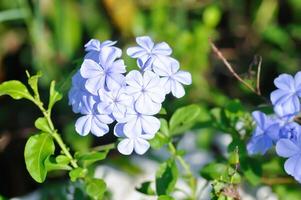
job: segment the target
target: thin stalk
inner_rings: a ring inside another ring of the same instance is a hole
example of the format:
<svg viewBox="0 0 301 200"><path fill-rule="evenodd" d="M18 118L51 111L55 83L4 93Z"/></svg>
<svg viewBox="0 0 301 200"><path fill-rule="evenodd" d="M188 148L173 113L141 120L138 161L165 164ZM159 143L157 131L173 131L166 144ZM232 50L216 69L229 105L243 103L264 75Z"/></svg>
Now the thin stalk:
<svg viewBox="0 0 301 200"><path fill-rule="evenodd" d="M70 162L73 168L78 168L77 162L76 161L71 154L68 149L66 145L63 141L61 137L57 132L54 127L54 126L50 117L50 112L47 111L43 106L42 102L38 102L34 100L33 102L37 105L43 114L51 130L51 134L52 136L60 147L63 152L70 160Z"/></svg>
<svg viewBox="0 0 301 200"><path fill-rule="evenodd" d="M188 183L191 189L192 195L191 193L191 197L190 195L191 200L196 200L196 193L197 183L196 179L191 171L189 164L179 155L177 155L177 151L175 147L171 141L170 143L168 143L169 150L172 155L178 160L180 164L183 168L185 172Z"/></svg>
<svg viewBox="0 0 301 200"><path fill-rule="evenodd" d="M259 92L252 86L241 78L235 71L231 65L219 50L211 40L209 40L210 44L212 48L212 49L217 56L221 59L227 68L234 77L246 87L253 92L259 96L261 96L260 92Z"/></svg>

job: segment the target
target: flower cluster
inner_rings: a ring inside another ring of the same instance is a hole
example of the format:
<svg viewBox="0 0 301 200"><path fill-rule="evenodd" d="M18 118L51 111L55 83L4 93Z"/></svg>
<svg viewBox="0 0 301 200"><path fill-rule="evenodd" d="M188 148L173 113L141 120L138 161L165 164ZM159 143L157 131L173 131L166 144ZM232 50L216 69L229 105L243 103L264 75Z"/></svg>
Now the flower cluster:
<svg viewBox="0 0 301 200"><path fill-rule="evenodd" d="M117 42L109 41L101 42L95 39L90 40L84 47L87 53L79 71L72 77L72 86L69 92L69 103L72 107L73 112L82 114L75 123L76 130L80 135L84 136L90 133L99 137L104 135L109 132L109 125L115 121L114 134L122 139L117 147L120 153L128 155L134 151L138 154L144 154L150 147L148 140L153 138L160 127L160 121L154 116L160 111L162 103L169 92L177 98L184 96L185 92L183 86L191 84L191 77L190 73L180 70L178 61L171 57L172 50L168 44L164 42L155 44L150 37L146 36L136 37L136 41L139 46L127 48L127 54L131 57L137 59L137 64L140 70L132 70L126 74L126 66L121 58L122 50L114 46Z"/></svg>
<svg viewBox="0 0 301 200"><path fill-rule="evenodd" d="M276 145L276 151L278 155L287 159L284 166L286 172L290 175L294 177L297 181L301 182L301 169L299 165L301 162L301 127L298 123L298 115L300 112L301 82L301 72L298 72L294 77L287 74L283 74L277 77L274 81L274 85L278 88L272 92L270 97L275 112L273 115L267 116L263 113L259 111L252 112L253 117L256 123L256 128L250 141L247 146L248 154L254 154L258 153L263 154L274 145Z"/></svg>

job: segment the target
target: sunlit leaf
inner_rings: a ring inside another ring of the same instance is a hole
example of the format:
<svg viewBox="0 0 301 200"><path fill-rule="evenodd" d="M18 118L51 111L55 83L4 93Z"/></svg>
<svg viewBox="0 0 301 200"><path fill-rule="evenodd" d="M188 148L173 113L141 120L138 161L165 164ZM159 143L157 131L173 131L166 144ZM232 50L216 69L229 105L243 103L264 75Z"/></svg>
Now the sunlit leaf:
<svg viewBox="0 0 301 200"><path fill-rule="evenodd" d="M26 167L28 171L34 180L40 183L44 182L45 179L47 174L47 170L45 165L45 161L48 157L54 153L55 147L51 136L47 133L42 133L30 137L27 141L25 148L24 154L25 158Z"/></svg>
<svg viewBox="0 0 301 200"><path fill-rule="evenodd" d="M20 99L25 98L31 100L33 100L33 98L29 92L24 84L19 81L15 80L11 80L13 81L7 81L1 84L0 85L0 96L4 95L8 95L17 100Z"/></svg>

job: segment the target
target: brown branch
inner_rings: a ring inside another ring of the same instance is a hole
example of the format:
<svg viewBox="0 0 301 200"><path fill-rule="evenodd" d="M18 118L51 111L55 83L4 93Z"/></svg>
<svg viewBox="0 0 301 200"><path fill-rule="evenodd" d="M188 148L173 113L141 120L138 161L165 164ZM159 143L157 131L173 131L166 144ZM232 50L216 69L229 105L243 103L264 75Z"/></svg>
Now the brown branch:
<svg viewBox="0 0 301 200"><path fill-rule="evenodd" d="M296 181L293 179L289 177L280 177L274 178L262 177L261 179L262 183L266 184L267 185L285 184L296 184Z"/></svg>
<svg viewBox="0 0 301 200"><path fill-rule="evenodd" d="M212 49L217 56L221 59L227 68L234 77L246 87L257 95L260 96L261 96L260 92L259 92L253 87L248 83L241 78L235 71L231 65L219 50L211 40L209 38L209 42L212 48ZM260 66L257 66L261 68L261 60L260 62Z"/></svg>

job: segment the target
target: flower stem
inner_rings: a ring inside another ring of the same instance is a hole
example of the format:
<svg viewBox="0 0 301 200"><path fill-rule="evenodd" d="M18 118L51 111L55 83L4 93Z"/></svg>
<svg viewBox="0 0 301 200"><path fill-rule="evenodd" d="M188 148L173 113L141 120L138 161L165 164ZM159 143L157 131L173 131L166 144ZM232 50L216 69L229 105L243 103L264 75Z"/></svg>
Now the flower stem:
<svg viewBox="0 0 301 200"><path fill-rule="evenodd" d="M178 155L177 156L177 151L175 147L172 142L168 143L169 150L172 155L178 160L180 164L183 168L185 170L187 181L188 179L187 183L189 184L192 193L190 199L192 200L196 200L196 196L197 182L196 178L194 177L190 167L188 163L184 160L182 156Z"/></svg>
<svg viewBox="0 0 301 200"><path fill-rule="evenodd" d="M51 130L51 134L54 139L60 147L63 152L70 160L70 162L73 168L78 168L77 162L76 161L71 154L68 149L69 149L63 141L60 135L61 134L58 134L54 127L53 123L50 116L50 112L46 110L43 106L43 103L40 101L33 101L39 108L43 114Z"/></svg>

